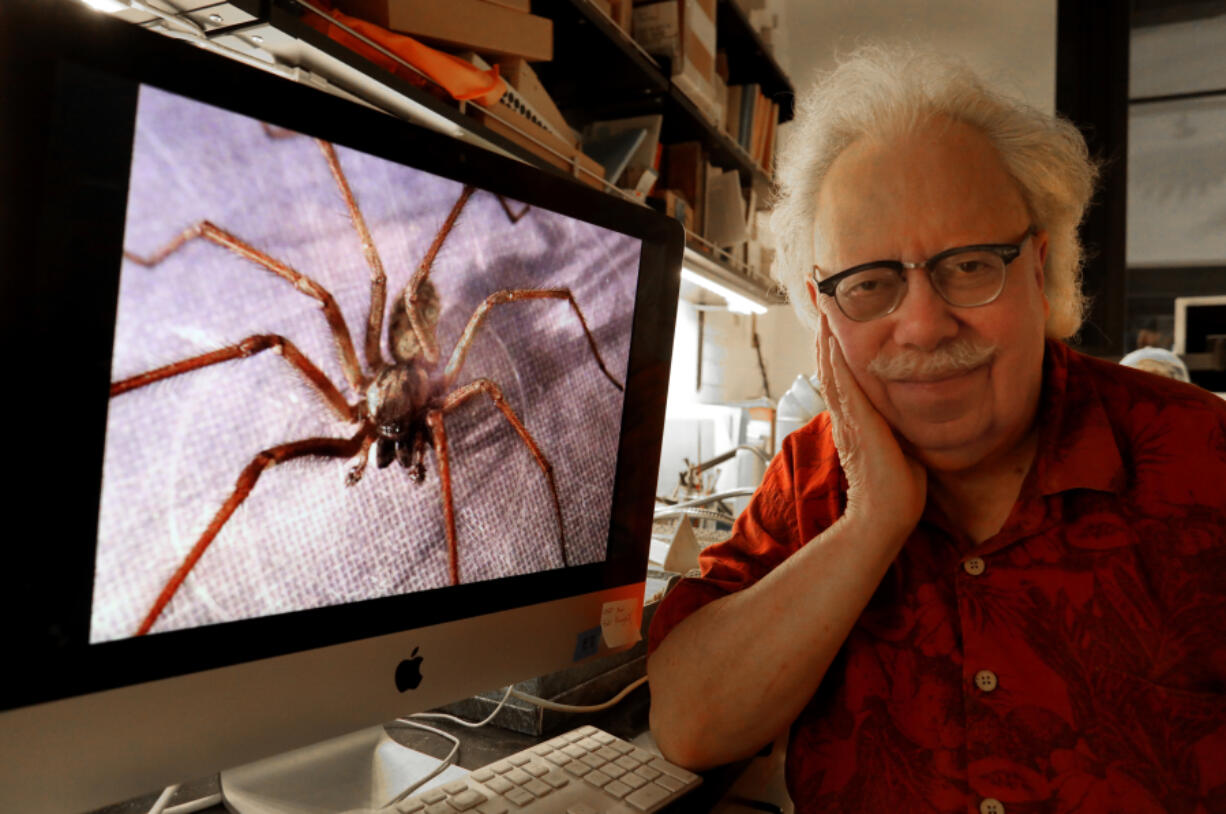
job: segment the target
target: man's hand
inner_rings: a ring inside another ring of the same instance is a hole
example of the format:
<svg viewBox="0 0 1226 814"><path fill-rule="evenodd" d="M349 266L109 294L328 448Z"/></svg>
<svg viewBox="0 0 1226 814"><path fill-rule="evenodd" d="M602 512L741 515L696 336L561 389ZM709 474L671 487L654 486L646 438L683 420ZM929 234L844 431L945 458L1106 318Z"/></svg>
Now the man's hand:
<svg viewBox="0 0 1226 814"><path fill-rule="evenodd" d="M845 515L848 521L866 528L883 529L888 534L908 534L918 523L926 502L927 473L918 461L904 452L890 426L867 398L850 371L838 342L830 329L826 314L821 311L817 353L820 389L831 415L833 438L848 484L848 500Z"/></svg>

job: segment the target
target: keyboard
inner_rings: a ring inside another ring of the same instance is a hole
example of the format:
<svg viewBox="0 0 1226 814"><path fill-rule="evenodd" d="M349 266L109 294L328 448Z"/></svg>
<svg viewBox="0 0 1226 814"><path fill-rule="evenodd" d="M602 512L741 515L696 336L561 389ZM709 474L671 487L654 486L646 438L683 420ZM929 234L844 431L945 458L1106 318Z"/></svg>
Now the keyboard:
<svg viewBox="0 0 1226 814"><path fill-rule="evenodd" d="M591 726L584 726L474 771L467 776L406 799L394 807L401 814L539 814L652 814L701 784L701 778L657 755Z"/></svg>

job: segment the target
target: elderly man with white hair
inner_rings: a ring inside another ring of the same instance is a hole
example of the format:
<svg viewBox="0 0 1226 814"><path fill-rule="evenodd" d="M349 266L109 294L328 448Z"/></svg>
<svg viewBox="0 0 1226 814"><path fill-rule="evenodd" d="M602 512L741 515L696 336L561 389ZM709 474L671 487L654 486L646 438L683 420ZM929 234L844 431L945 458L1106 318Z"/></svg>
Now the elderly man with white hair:
<svg viewBox="0 0 1226 814"><path fill-rule="evenodd" d="M816 331L818 371L829 410L788 438L728 541L704 551L701 577L683 580L658 609L651 632L652 728L666 756L700 769L751 755L789 728L788 789L799 811L848 812L1226 811L1226 404L1203 390L1079 354L1064 343L1082 324L1080 225L1097 173L1074 126L993 92L961 64L915 50L859 50L801 99L780 169L782 189L775 216L782 272L797 313Z"/></svg>

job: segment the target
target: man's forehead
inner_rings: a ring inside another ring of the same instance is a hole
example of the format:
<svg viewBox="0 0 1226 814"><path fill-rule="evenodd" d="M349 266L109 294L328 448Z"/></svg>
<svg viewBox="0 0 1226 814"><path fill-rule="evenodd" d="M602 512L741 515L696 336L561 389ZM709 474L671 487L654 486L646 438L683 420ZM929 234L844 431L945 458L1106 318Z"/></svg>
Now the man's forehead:
<svg viewBox="0 0 1226 814"><path fill-rule="evenodd" d="M1005 237L995 232L1024 228L1027 215L1022 195L991 142L974 127L942 119L887 138L870 136L853 141L833 162L818 193L815 244L817 263L825 276L855 262L896 257L901 252L935 252L961 242L977 242Z"/></svg>

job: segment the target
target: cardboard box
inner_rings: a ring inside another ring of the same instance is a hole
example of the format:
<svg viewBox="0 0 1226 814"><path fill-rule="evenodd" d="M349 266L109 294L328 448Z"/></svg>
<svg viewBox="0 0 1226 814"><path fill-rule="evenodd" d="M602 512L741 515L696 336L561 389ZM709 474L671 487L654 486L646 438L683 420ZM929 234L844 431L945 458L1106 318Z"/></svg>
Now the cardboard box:
<svg viewBox="0 0 1226 814"><path fill-rule="evenodd" d="M566 121L526 60L519 58L499 60L501 75L517 91L539 116L548 122L551 126L575 145L579 143L578 136Z"/></svg>
<svg viewBox="0 0 1226 814"><path fill-rule="evenodd" d="M674 62L680 58L681 39L680 32L680 12L678 0L665 0L667 1L638 6L633 9L632 27L633 37L644 50L651 54L663 57Z"/></svg>
<svg viewBox="0 0 1226 814"><path fill-rule="evenodd" d="M514 10L483 0L371 0L339 0L338 7L344 12L392 30L422 39L428 42L497 56L520 57L530 61L548 61L552 59L552 20Z"/></svg>

